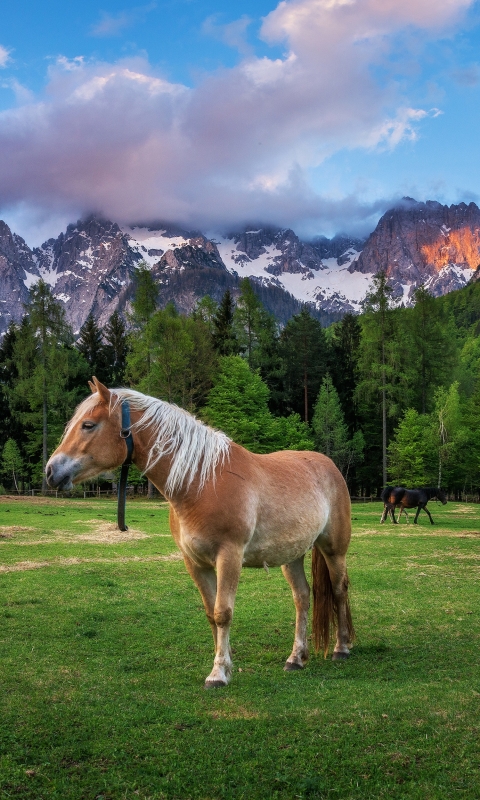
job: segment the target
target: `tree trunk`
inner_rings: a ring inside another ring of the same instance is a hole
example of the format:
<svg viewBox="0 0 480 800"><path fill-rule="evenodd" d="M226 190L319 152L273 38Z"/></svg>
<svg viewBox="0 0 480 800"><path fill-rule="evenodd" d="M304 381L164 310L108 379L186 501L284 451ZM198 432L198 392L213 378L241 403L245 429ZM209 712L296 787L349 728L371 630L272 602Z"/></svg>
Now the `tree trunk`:
<svg viewBox="0 0 480 800"><path fill-rule="evenodd" d="M46 494L47 488L47 484L45 471L46 465L48 458L48 449L47 434L48 430L47 425L47 407L46 392L44 388L43 405L43 437L42 460L42 493ZM44 383L45 385L45 378Z"/></svg>

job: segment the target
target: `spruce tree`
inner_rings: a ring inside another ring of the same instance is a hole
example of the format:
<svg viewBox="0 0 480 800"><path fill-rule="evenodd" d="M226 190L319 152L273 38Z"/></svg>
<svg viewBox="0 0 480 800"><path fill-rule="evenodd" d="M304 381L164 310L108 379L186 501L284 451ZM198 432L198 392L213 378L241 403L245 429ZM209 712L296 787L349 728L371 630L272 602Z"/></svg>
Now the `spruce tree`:
<svg viewBox="0 0 480 800"><path fill-rule="evenodd" d="M53 296L50 288L42 279L30 288L30 301L26 308L27 316L19 331L14 348L14 355L18 376L10 394L17 413L28 431L28 449L33 459L37 456L40 445L42 472L42 491L46 490L45 466L48 456L48 451L60 433L67 415L67 409L72 405L72 392L67 391L73 362L78 369L78 362L69 358L73 341L72 331L66 321L63 308Z"/></svg>
<svg viewBox="0 0 480 800"><path fill-rule="evenodd" d="M396 412L396 382L402 376L398 361L399 344L396 332L395 318L391 303L392 290L388 283L385 272L379 272L373 279L373 285L364 302L364 313L361 318L362 330L359 363L360 380L356 392L357 400L367 406L372 399L380 410L381 450L381 472L383 486L387 485L387 416ZM367 415L371 418L371 408Z"/></svg>
<svg viewBox="0 0 480 800"><path fill-rule="evenodd" d="M109 372L107 366L107 357L101 331L91 311L80 330L79 337L76 344L78 351L82 354L89 366L91 375L96 376L101 382L109 384Z"/></svg>
<svg viewBox="0 0 480 800"><path fill-rule="evenodd" d="M237 337L234 328L234 302L230 291L228 288L223 296L219 306L212 319L213 327L212 337L214 346L216 350L221 356L228 355L235 355L239 353L239 346Z"/></svg>
<svg viewBox="0 0 480 800"><path fill-rule="evenodd" d="M127 353L128 349L126 329L125 324L117 309L110 317L104 330L105 350L106 359L108 367L108 385L113 386L120 386L124 381Z"/></svg>
<svg viewBox="0 0 480 800"><path fill-rule="evenodd" d="M300 313L292 317L283 330L280 339L280 353L282 357L284 378L283 379L285 403L289 410L299 413L307 424L310 420L313 405L317 396L322 380L326 373L328 364L328 348L325 333L319 321L313 318L305 306Z"/></svg>
<svg viewBox="0 0 480 800"><path fill-rule="evenodd" d="M356 431L351 439L349 435L348 427L345 421L338 394L333 384L331 377L328 373L323 381L315 406L312 421L312 426L315 436L315 443L316 449L331 458L346 478L352 465L362 460L364 443L363 436L360 431Z"/></svg>

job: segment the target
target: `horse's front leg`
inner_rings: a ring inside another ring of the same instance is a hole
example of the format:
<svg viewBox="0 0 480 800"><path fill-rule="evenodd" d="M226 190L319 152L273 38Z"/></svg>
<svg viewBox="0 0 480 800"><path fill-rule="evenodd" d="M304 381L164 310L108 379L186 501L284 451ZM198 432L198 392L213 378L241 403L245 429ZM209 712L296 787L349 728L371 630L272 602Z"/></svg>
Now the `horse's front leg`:
<svg viewBox="0 0 480 800"><path fill-rule="evenodd" d="M214 618L214 610L217 591L217 581L215 571L211 566L201 567L191 560L188 556L184 554L184 561L188 572L195 583L201 595L207 618L211 626L215 647L215 651L217 646L217 628Z"/></svg>
<svg viewBox="0 0 480 800"><path fill-rule="evenodd" d="M296 611L296 623L294 643L292 652L283 668L287 671L302 669L308 658L307 631L308 612L310 599L310 588L306 579L304 568L304 555L302 557L288 564L282 566L282 571L292 590Z"/></svg>
<svg viewBox="0 0 480 800"><path fill-rule="evenodd" d="M425 504L424 508L423 506L425 512L426 512L429 517L430 521L432 525L434 524L433 519L428 509Z"/></svg>
<svg viewBox="0 0 480 800"><path fill-rule="evenodd" d="M243 554L243 548L233 547L223 547L218 554L216 562L217 574L217 590L213 615L216 628L216 650L213 668L205 683L205 688L215 688L225 686L231 681L232 665L229 635L233 613L235 598L242 566Z"/></svg>

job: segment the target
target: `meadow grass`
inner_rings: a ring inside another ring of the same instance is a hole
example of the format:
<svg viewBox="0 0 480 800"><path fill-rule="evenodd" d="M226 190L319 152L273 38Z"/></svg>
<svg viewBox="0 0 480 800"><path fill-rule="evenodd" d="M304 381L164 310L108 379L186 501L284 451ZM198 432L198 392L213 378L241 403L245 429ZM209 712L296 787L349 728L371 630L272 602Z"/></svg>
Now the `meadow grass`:
<svg viewBox="0 0 480 800"><path fill-rule="evenodd" d="M480 734L479 611L480 523L478 506L460 504L430 505L435 527L421 514L420 524L380 525L380 503L353 505L354 534L349 554L352 608L358 637L349 662L341 663L313 656L303 672L284 673L282 667L292 647L294 612L290 591L279 570L244 570L240 584L232 633L235 673L228 689L204 691L203 682L213 663L212 639L200 599L169 534L167 505L153 501L128 501L129 535L114 533L115 503L108 500L0 498L0 797L69 800L194 800L254 800L268 798L419 798L480 798Z"/></svg>

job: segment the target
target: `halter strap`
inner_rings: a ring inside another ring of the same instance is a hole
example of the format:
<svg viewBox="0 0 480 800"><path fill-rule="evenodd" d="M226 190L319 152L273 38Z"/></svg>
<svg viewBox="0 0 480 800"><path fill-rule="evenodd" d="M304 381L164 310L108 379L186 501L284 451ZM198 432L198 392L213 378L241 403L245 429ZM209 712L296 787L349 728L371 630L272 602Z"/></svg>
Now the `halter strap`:
<svg viewBox="0 0 480 800"><path fill-rule="evenodd" d="M120 437L125 440L127 448L127 455L121 467L120 481L118 489L117 522L119 530L124 531L128 530L125 520L126 495L129 467L132 462L132 457L134 445L131 432L130 411L128 401L124 400L121 405L122 425L120 432Z"/></svg>

